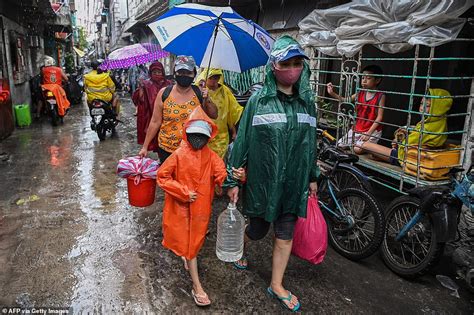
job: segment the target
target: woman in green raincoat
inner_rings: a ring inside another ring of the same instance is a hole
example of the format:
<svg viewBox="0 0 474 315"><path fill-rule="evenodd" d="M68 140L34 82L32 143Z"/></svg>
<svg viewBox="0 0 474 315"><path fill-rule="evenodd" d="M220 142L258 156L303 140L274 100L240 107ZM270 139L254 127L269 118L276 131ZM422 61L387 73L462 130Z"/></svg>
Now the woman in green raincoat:
<svg viewBox="0 0 474 315"><path fill-rule="evenodd" d="M291 251L294 227L298 217L306 217L308 193L314 195L318 192L316 182L319 172L316 160L316 108L309 82L310 70L305 60L306 56L298 43L289 36L283 36L276 41L267 67L264 87L251 97L245 108L231 155L228 168L233 175L228 177L230 187L228 194L233 202L237 202L240 182L236 181L245 173L246 181L243 187L244 212L250 219L245 232L246 241L263 239L272 223L275 234L272 263L272 279L267 291L291 311L296 311L301 307L298 299L283 287L283 278ZM240 269L247 269L245 254L243 259L233 264Z"/></svg>

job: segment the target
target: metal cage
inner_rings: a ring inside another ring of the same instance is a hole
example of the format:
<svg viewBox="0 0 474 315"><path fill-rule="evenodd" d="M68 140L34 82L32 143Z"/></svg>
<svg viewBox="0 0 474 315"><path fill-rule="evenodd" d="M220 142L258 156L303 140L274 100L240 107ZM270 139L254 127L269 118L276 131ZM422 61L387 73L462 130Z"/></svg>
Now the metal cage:
<svg viewBox="0 0 474 315"><path fill-rule="evenodd" d="M369 170L373 181L400 192L414 186L427 185L438 185L446 183L446 175L439 178L427 178L427 174L441 171L445 173L452 167L462 166L466 169L470 167L474 136L472 121L474 90L474 59L470 51L473 39L458 39L452 42L436 47L416 46L410 51L389 55L371 46L367 46L352 58L327 56L318 51L316 47L310 47L311 53L312 86L315 93L318 110L318 122L321 127L329 130L339 141L345 137L357 119L356 101L352 101L351 96L366 89L361 88L362 65L375 64L384 69L384 74L376 76L382 78L382 83L377 90L365 90L371 92L382 91L386 97L386 104L384 108L384 118L381 123L384 131L378 140L381 145L389 146L393 142L405 149L405 159L400 161L401 167L372 159L370 152L360 155L359 166ZM416 98L423 98L422 109L426 109L426 98L435 99L429 92L430 87L435 88L439 87L450 91L453 102L451 109L445 116L448 122L447 132L435 133L424 129L424 119L432 115L418 111ZM393 141L392 131L400 128L410 133L415 129L411 126L419 120L419 141L416 147L404 145L403 141ZM426 147L421 145L422 137L428 134L446 135L448 140L444 147ZM340 99L330 98L326 92L326 84L330 81L335 82L334 87L339 90ZM436 162L436 166L427 165L426 160L428 156L446 160L443 156L448 156L456 162L444 163ZM349 149L354 152L354 138Z"/></svg>

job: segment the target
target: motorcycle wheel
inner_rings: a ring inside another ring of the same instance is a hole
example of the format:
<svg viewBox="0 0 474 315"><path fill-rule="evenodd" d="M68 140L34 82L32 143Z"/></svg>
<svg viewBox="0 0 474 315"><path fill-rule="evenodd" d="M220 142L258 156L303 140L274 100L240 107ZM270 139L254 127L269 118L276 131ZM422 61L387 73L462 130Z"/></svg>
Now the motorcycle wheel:
<svg viewBox="0 0 474 315"><path fill-rule="evenodd" d="M106 128L101 124L100 124L96 126L96 131L98 136L101 141L105 140L106 136Z"/></svg>
<svg viewBox="0 0 474 315"><path fill-rule="evenodd" d="M426 215L408 232L404 238L399 241L395 239L400 231L410 220L420 208L420 199L410 196L403 196L396 199L389 205L386 217L386 222L381 252L383 260L387 267L396 274L402 277L412 279L422 275L438 262L443 253L445 244L437 242L436 235L433 231L433 223L430 216Z"/></svg>
<svg viewBox="0 0 474 315"><path fill-rule="evenodd" d="M328 236L331 246L341 255L351 260L356 261L369 257L377 251L383 239L384 223L384 214L380 206L374 197L369 193L363 190L354 188L348 188L340 190L336 195L336 198L340 206L344 208L353 221L352 227L348 224L347 217L340 221L325 212L325 216L328 228ZM334 199L330 204L331 209L337 209Z"/></svg>
<svg viewBox="0 0 474 315"><path fill-rule="evenodd" d="M55 109L51 111L51 120L52 126L58 126L60 119L59 115L57 111L57 109Z"/></svg>

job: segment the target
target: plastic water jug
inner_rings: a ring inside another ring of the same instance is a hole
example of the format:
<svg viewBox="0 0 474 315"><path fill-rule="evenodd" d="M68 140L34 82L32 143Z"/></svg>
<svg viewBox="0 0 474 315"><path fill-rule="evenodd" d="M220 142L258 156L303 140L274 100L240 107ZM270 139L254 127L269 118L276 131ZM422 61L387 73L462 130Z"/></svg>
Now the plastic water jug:
<svg viewBox="0 0 474 315"><path fill-rule="evenodd" d="M244 245L244 238L245 220L241 213L237 209L235 203L229 203L227 209L222 212L218 217L217 228L216 254L219 259L225 262L235 262L242 258Z"/></svg>

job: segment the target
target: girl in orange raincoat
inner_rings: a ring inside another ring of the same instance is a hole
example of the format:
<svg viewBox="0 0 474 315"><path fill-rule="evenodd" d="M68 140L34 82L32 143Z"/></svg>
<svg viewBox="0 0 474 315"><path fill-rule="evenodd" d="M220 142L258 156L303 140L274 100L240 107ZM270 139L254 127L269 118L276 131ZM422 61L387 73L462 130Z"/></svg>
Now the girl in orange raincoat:
<svg viewBox="0 0 474 315"><path fill-rule="evenodd" d="M211 303L200 282L199 277L196 257L204 242L211 214L211 208L215 185L221 186L227 175L225 165L221 158L207 146L208 141L217 135L217 127L205 113L201 107L197 107L191 114L184 128L186 132L179 147L160 167L157 174L158 185L165 191L165 201L163 213L163 246L171 250L177 255L186 258L193 284L192 295L197 306L205 306Z"/></svg>

